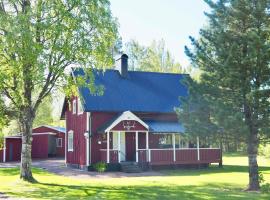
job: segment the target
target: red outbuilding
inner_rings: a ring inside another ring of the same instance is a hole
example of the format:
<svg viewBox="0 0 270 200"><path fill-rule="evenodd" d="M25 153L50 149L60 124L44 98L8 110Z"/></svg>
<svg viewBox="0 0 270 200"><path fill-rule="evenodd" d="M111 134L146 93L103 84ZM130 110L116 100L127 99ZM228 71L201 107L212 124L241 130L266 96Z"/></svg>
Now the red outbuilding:
<svg viewBox="0 0 270 200"><path fill-rule="evenodd" d="M45 126L40 126L33 129L32 138L33 136L32 145L32 159L44 159L50 157L65 157L65 128L59 127L47 126L43 125ZM9 161L19 161L21 157L22 139L20 134L13 136L7 136L4 140L3 159L4 162Z"/></svg>

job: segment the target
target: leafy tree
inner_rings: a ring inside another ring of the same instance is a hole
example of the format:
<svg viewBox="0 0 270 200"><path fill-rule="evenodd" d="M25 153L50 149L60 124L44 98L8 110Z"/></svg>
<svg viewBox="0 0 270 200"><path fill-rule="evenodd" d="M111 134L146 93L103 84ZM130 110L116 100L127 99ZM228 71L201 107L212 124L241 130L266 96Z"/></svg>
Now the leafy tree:
<svg viewBox="0 0 270 200"><path fill-rule="evenodd" d="M37 111L36 116L33 123L33 127L35 127L43 125L50 125L52 124L54 120L53 121L52 110L52 98L50 95L46 97L40 105Z"/></svg>
<svg viewBox="0 0 270 200"><path fill-rule="evenodd" d="M140 45L137 41L133 40L132 40L126 44L125 49L125 50L129 57L130 69L133 70L148 71L163 72L167 72L178 73L183 71L183 70L180 64L175 61L173 57L169 51L165 49L165 44L164 40L157 41L153 41L151 45L147 47Z"/></svg>
<svg viewBox="0 0 270 200"><path fill-rule="evenodd" d="M198 67L202 72L199 85L200 87L197 91L203 99L197 102L192 99L198 99L192 92L190 97L180 111L180 115L195 112L204 113L205 118L199 115L195 120L189 120L188 124L195 124L198 133L210 131L217 132L221 126L225 128L229 118L235 127L238 123L242 137L244 137L248 147L247 148L249 164L249 185L248 190L259 190L259 182L257 158L258 151L258 147L262 139L267 138L269 131L269 110L270 106L269 97L270 69L269 64L270 58L269 33L270 21L269 15L270 3L268 0L247 1L243 0L219 0L217 1L205 0L211 8L211 12L206 14L209 20L209 26L200 30L200 40L190 39L194 49L186 48L186 52L192 61L194 66ZM196 105L202 101L207 105L199 112L192 102ZM214 128L204 129L204 124L215 125ZM224 123L221 119L225 119Z"/></svg>
<svg viewBox="0 0 270 200"><path fill-rule="evenodd" d="M66 1L24 0L19 1L7 0L0 4L0 85L0 90L10 101L17 115L23 131L22 138L22 148L20 177L24 180L30 181L34 181L31 170L31 152L32 130L33 122L36 116L37 111L42 102L51 92L55 87L64 87L66 93L70 95L74 92L75 84L83 84L91 89L92 93L96 91L94 84L94 78L90 67L95 66L101 68L112 64L113 61L111 51L118 37L117 26L116 20L112 16L110 9L110 4L108 0L93 0L89 1L79 0L75 1L69 0ZM83 82L82 78L74 83L68 72L71 66L79 66L86 69L86 78L92 77L91 82Z"/></svg>

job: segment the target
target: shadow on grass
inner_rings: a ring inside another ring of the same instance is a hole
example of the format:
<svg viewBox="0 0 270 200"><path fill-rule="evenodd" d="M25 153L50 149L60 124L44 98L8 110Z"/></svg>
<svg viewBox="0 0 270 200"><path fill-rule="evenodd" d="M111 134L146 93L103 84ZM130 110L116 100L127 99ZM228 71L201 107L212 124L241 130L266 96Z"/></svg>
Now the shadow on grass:
<svg viewBox="0 0 270 200"><path fill-rule="evenodd" d="M171 199L179 199L183 200L188 199L210 199L215 200L224 199L222 200L231 199L243 200L250 199L260 199L264 200L269 199L269 195L253 193L242 192L241 188L237 188L237 186L228 185L224 184L207 184L199 186L192 186L188 185L184 186L169 185L159 186L150 186L146 184L138 186L105 186L83 185L80 186L76 185L38 183L34 184L35 190L28 192L7 192L7 195L12 196L10 195L24 198L45 199L116 199Z"/></svg>
<svg viewBox="0 0 270 200"><path fill-rule="evenodd" d="M162 173L169 176L194 176L211 174L222 173L227 173L240 172L247 173L248 171L248 166L243 166L229 165L225 165L221 168L220 168L217 166L211 166L207 168L201 169L185 169L167 170L162 170L161 173ZM264 173L270 173L270 167L259 167L259 171L261 171Z"/></svg>

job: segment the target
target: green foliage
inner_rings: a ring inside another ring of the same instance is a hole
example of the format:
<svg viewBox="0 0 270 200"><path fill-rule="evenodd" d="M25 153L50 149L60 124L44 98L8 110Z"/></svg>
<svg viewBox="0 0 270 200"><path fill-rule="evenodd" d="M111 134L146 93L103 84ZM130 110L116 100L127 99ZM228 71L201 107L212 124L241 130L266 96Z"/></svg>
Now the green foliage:
<svg viewBox="0 0 270 200"><path fill-rule="evenodd" d="M264 156L268 158L270 157L270 144L260 144L259 149L259 155Z"/></svg>
<svg viewBox="0 0 270 200"><path fill-rule="evenodd" d="M4 145L4 134L0 132L0 149L2 149Z"/></svg>
<svg viewBox="0 0 270 200"><path fill-rule="evenodd" d="M261 192L264 193L270 193L270 183L264 183L266 184L262 184L261 187Z"/></svg>
<svg viewBox="0 0 270 200"><path fill-rule="evenodd" d="M259 183L261 184L265 182L265 180L262 172L260 170L258 174L259 178Z"/></svg>
<svg viewBox="0 0 270 200"><path fill-rule="evenodd" d="M180 64L176 62L171 54L165 47L165 41L163 40L157 41L153 41L150 46L144 46L140 45L137 41L133 40L132 40L126 44L125 48L125 52L128 54L129 58L130 69L133 70L145 71L164 72L176 73L183 72L183 70Z"/></svg>
<svg viewBox="0 0 270 200"><path fill-rule="evenodd" d="M0 55L1 53L0 68L1 72L6 72L0 74L0 88L6 97L10 99L12 104L17 112L22 114L29 105L34 114L42 101L55 87L64 87L67 94L72 95L71 89L73 89L74 81L67 81L70 75L67 70L72 66L79 66L85 68L89 68L89 73L91 73L90 67L104 68L113 62L111 51L117 38L117 24L111 13L109 0L95 0L88 2L82 0L76 1L40 1L24 1L24 4L12 1L5 1L0 7ZM95 88L92 80L90 83L84 83L88 87Z"/></svg>
<svg viewBox="0 0 270 200"><path fill-rule="evenodd" d="M105 172L107 168L107 164L104 162L97 162L99 163L95 163L93 166L93 168L96 170L94 171L101 172Z"/></svg>
<svg viewBox="0 0 270 200"><path fill-rule="evenodd" d="M53 121L52 112L52 98L51 96L47 96L42 102L39 107L37 111L35 119L33 125L33 127L36 127L42 125L52 125Z"/></svg>

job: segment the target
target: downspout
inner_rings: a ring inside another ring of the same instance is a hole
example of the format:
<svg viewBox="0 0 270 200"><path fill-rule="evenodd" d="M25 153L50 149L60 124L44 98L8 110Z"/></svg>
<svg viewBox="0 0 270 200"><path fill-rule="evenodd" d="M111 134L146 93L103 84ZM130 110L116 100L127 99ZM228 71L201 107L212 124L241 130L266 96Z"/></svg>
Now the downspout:
<svg viewBox="0 0 270 200"><path fill-rule="evenodd" d="M91 161L91 151L92 153L91 145L92 131L92 119L91 112L89 112L89 119L88 124L89 122L89 128L88 132L89 136L89 141L88 139L89 145L88 143L89 147L89 164L88 162L89 166L90 166L92 162Z"/></svg>

